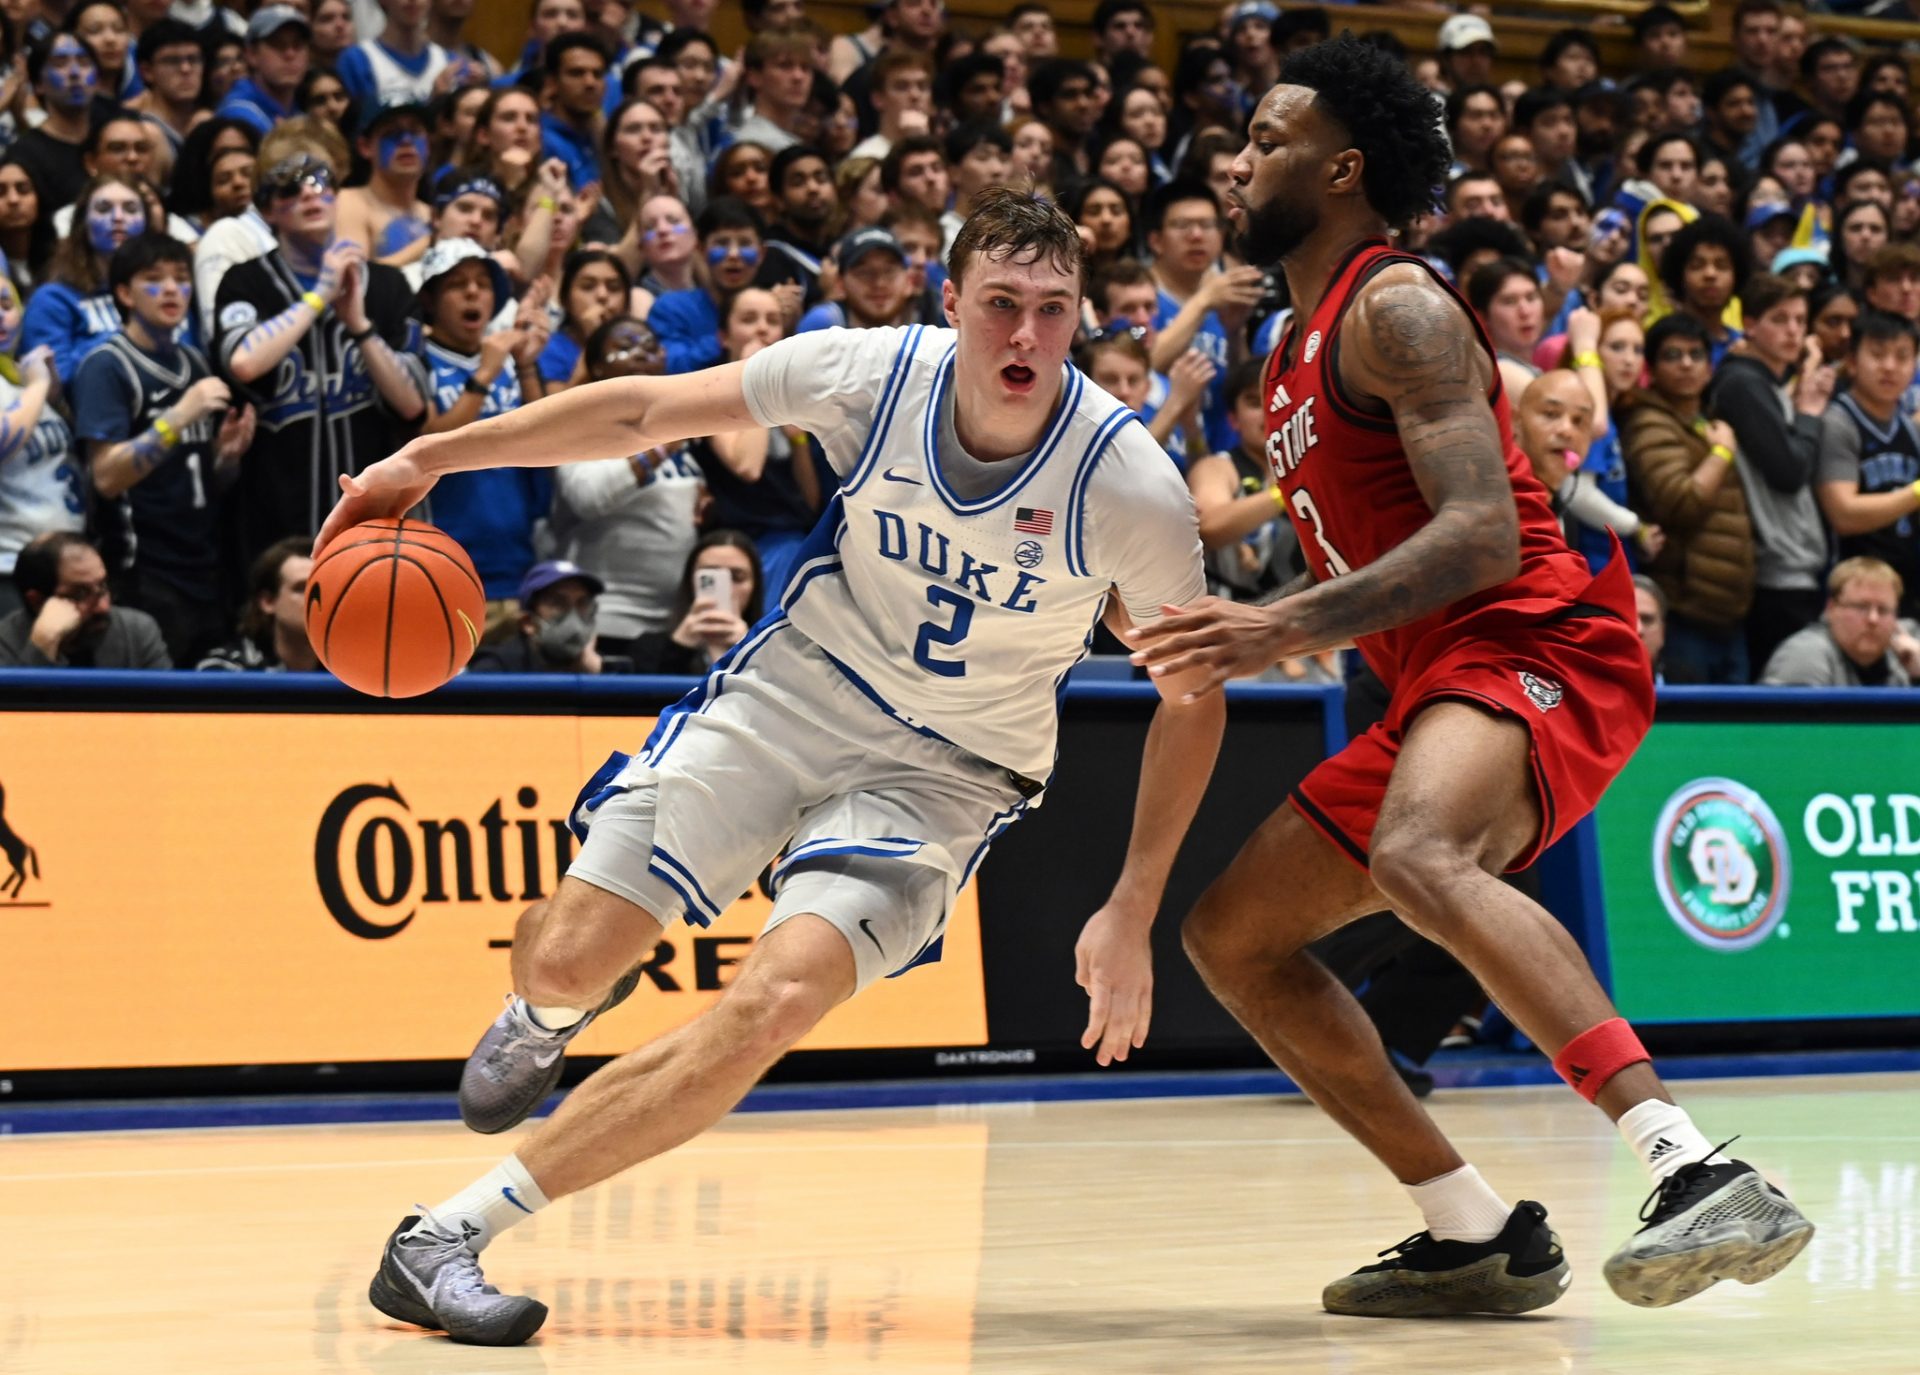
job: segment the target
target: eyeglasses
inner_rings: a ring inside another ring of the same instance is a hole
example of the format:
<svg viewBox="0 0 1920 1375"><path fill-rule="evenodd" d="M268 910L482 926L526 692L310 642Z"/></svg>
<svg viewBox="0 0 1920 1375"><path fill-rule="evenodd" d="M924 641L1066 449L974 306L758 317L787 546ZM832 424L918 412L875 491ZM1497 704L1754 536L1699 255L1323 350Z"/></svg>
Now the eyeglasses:
<svg viewBox="0 0 1920 1375"><path fill-rule="evenodd" d="M96 602L108 596L110 587L104 582L64 587L56 589L55 595L61 598L83 606Z"/></svg>
<svg viewBox="0 0 1920 1375"><path fill-rule="evenodd" d="M182 71L199 68L204 65L203 55L197 52L182 52L173 54L164 54L151 59L154 65L165 68L171 68Z"/></svg>
<svg viewBox="0 0 1920 1375"><path fill-rule="evenodd" d="M1878 603L1836 600L1834 604L1837 608L1849 611L1869 620L1878 618L1893 619L1898 615L1898 607Z"/></svg>
<svg viewBox="0 0 1920 1375"><path fill-rule="evenodd" d="M1124 337L1141 342L1145 341L1150 331L1148 326L1140 325L1127 325L1117 321L1108 325L1096 327L1086 332L1087 342L1096 343Z"/></svg>
<svg viewBox="0 0 1920 1375"><path fill-rule="evenodd" d="M1163 227L1165 231L1172 233L1202 233L1212 231L1218 228L1218 217L1202 218L1170 219L1165 221Z"/></svg>
<svg viewBox="0 0 1920 1375"><path fill-rule="evenodd" d="M1709 355L1707 351L1697 348L1670 348L1659 351L1656 361L1660 363L1704 363L1708 361Z"/></svg>

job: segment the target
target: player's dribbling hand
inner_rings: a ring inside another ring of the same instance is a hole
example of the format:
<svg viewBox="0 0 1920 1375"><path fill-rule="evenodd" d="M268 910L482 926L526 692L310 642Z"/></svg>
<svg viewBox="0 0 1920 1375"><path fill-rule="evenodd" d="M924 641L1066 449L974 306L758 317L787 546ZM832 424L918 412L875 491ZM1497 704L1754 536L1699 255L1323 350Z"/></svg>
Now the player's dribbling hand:
<svg viewBox="0 0 1920 1375"><path fill-rule="evenodd" d="M1142 1046L1148 1034L1152 1007L1152 956L1149 932L1152 913L1141 915L1110 903L1088 919L1075 945L1076 981L1089 995L1089 1020L1081 1042L1084 1048L1096 1050L1097 1063L1102 1066L1126 1060L1131 1049Z"/></svg>
<svg viewBox="0 0 1920 1375"><path fill-rule="evenodd" d="M1124 637L1133 648L1130 662L1147 668L1151 679L1178 677L1186 689L1181 700L1191 702L1234 678L1258 674L1280 659L1304 652L1311 646L1291 642L1290 629L1280 602L1262 606L1205 597L1187 608L1165 607L1159 620L1135 627Z"/></svg>
<svg viewBox="0 0 1920 1375"><path fill-rule="evenodd" d="M356 476L344 474L339 478L342 497L324 523L314 543L315 557L337 535L358 524L375 519L399 517L424 499L438 478L425 472L410 454L411 444L392 456L373 464Z"/></svg>

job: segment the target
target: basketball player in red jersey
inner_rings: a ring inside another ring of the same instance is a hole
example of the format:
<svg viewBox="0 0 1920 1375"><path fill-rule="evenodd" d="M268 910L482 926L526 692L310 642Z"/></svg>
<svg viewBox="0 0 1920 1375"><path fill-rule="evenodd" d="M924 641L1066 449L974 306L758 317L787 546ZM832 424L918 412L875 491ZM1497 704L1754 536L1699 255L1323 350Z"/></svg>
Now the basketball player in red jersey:
<svg viewBox="0 0 1920 1375"><path fill-rule="evenodd" d="M1311 941L1382 906L1451 951L1581 1095L1611 1116L1657 1182L1646 1224L1605 1265L1613 1291L1636 1306L1667 1306L1730 1277L1751 1284L1781 1271L1812 1237L1812 1223L1748 1164L1722 1156L1671 1098L1562 925L1497 875L1527 865L1589 811L1645 735L1654 708L1650 666L1637 637L1629 571L1620 555L1596 577L1568 547L1513 435L1491 345L1460 297L1421 260L1393 249L1389 233L1432 206L1450 161L1437 100L1380 50L1346 37L1295 53L1253 117L1228 198L1248 261L1284 267L1296 313L1266 372L1269 455L1310 570L1265 606L1207 600L1132 633L1136 656L1155 676L1205 669L1212 685L1351 640L1394 695L1385 719L1314 770L1255 834L1185 922L1184 944L1212 989L1291 1077L1401 1181L1426 1217L1426 1230L1324 1291L1329 1311L1384 1316L1527 1311L1557 1300L1571 1274L1539 1203L1508 1204L1464 1161L1397 1077L1357 1001L1305 949Z"/></svg>

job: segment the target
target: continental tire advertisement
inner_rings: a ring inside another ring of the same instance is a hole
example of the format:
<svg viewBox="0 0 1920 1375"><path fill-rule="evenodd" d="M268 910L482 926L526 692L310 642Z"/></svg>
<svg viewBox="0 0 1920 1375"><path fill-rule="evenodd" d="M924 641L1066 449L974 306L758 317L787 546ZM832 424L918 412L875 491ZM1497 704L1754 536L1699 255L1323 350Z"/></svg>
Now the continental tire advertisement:
<svg viewBox="0 0 1920 1375"><path fill-rule="evenodd" d="M1920 752L1911 725L1726 723L1658 725L1598 809L1607 927L1615 998L1625 1016L1648 1023L1920 1015Z"/></svg>
<svg viewBox="0 0 1920 1375"><path fill-rule="evenodd" d="M653 726L650 718L473 715L405 717L259 713L8 712L0 782L1 1067L11 1070L463 1059L509 989L508 946L517 914L551 892L575 850L565 819L581 784L613 749L635 750ZM873 986L829 1016L801 1049L984 1045L986 1025L977 901L969 888L951 918L940 963ZM638 995L588 1029L577 1044L582 1054L617 1054L684 1020L718 994L760 930L771 905L757 892L740 897L710 929L670 928Z"/></svg>

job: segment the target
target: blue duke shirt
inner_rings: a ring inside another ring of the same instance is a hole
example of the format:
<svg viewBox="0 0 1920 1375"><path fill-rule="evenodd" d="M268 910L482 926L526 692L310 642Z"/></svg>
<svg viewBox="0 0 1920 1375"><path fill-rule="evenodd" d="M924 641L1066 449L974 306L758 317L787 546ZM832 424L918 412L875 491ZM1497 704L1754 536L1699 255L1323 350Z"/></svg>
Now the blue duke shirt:
<svg viewBox="0 0 1920 1375"><path fill-rule="evenodd" d="M445 474L436 484L430 497L432 521L461 543L473 559L490 599L512 598L525 571L536 561L532 537L536 523L547 515L552 502L552 476L544 469L510 467ZM460 353L430 338L424 345L433 411L443 414L459 401L467 381L477 373L479 356ZM518 408L523 398L515 370L510 364L493 380L477 418L486 419Z"/></svg>

